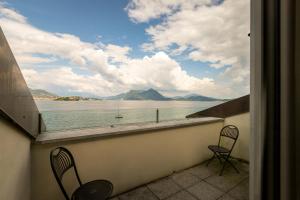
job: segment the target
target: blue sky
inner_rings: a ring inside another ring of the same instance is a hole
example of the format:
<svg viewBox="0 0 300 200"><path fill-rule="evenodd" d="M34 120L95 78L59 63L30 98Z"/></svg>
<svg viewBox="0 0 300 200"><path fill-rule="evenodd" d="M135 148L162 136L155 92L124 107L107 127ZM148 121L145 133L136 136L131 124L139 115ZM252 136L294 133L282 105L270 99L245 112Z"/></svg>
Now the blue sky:
<svg viewBox="0 0 300 200"><path fill-rule="evenodd" d="M145 24L135 24L130 21L124 8L126 7L127 3L126 1L111 0L102 1L92 0L87 3L86 1L58 0L47 1L29 0L25 2L23 1L16 1L10 2L11 6L19 11L34 25L44 30L52 32L60 32L73 34L79 36L84 41L93 42L97 41L97 37L102 36L101 41L108 43L114 43L120 45L129 45L137 49L140 44L147 39L144 33L144 29L148 26Z"/></svg>
<svg viewBox="0 0 300 200"><path fill-rule="evenodd" d="M249 2L242 0L237 5L231 0L224 1L209 0L189 1L175 0L171 4L167 1L160 0L151 2L132 0L97 0L86 1L56 0L48 1L28 0L26 1L10 1L1 5L0 14L0 24L9 41L16 58L30 87L38 88L38 84L44 88L63 95L80 94L94 96L112 95L125 90L154 88L169 96L181 94L195 93L212 96L232 97L247 94L249 89L249 66L247 50L249 44L246 36L249 28L249 9ZM71 80L61 80L59 84L48 80L44 81L42 77L52 73L66 74L60 78L69 77ZM246 10L246 14L237 20L235 11L242 8ZM13 29L18 23L23 26L18 26L21 36L13 33ZM26 49L26 45L22 48L18 43L35 43ZM96 87L93 83L92 79L102 82ZM40 37L53 41L52 45L44 41ZM226 76L229 74L234 74L235 81ZM225 11L231 13L226 19L223 15ZM219 39L224 31L228 32L223 39ZM82 85L71 83L79 79ZM135 73L141 68L145 68L139 73ZM93 56L83 52L91 52ZM235 30L231 28L236 27L240 30ZM144 71L149 72L148 76ZM66 43L66 47L62 46Z"/></svg>
<svg viewBox="0 0 300 200"><path fill-rule="evenodd" d="M79 36L82 40L95 43L100 35L102 43L113 43L122 46L130 46L133 50L130 55L136 57L141 57L150 54L141 50L140 45L150 39L145 33L145 29L149 26L159 23L160 19L151 21L146 23L133 23L129 18L124 8L128 5L128 1L122 0L92 0L87 3L81 0L81 1L63 0L42 1L34 0L29 0L25 2L19 1L10 2L11 6L19 11L34 25L44 30L52 32L61 32L73 34ZM207 76L212 77L225 69L218 69L210 68L206 62L192 61L183 56L175 58L183 67L188 73L201 78Z"/></svg>

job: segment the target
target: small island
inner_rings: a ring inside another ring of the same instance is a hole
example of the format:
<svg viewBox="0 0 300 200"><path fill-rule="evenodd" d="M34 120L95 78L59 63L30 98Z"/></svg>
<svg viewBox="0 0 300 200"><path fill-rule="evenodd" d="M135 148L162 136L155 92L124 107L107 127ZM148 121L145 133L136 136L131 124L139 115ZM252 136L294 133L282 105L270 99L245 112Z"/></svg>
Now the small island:
<svg viewBox="0 0 300 200"><path fill-rule="evenodd" d="M49 92L45 90L39 89L30 89L32 95L34 99L39 100L46 100L63 101L85 101L94 100L94 101L98 100L102 100L103 99L93 97L89 97L73 96L60 96L56 94Z"/></svg>
<svg viewBox="0 0 300 200"><path fill-rule="evenodd" d="M53 100L56 101L83 101L96 100L100 100L102 99L94 98L90 98L78 96L68 96L64 97L59 97Z"/></svg>

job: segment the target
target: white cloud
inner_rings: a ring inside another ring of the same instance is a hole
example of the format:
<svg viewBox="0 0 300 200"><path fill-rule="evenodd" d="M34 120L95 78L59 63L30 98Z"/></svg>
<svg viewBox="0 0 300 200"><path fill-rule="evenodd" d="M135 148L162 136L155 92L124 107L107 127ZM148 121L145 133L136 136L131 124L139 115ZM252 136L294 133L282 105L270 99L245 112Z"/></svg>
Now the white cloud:
<svg viewBox="0 0 300 200"><path fill-rule="evenodd" d="M46 70L38 71L34 69L23 69L22 71L25 78L30 88L44 88L51 89L54 91L64 91L67 93L75 93L73 92L79 93L92 94L98 96L104 96L114 91L113 84L103 78L100 74L90 75L82 75L74 73L70 67L62 67L58 68L50 69Z"/></svg>
<svg viewBox="0 0 300 200"><path fill-rule="evenodd" d="M178 11L167 17L165 21L155 26L150 26L146 31L151 37L151 43L145 44L149 49L152 45L152 49L167 49L175 44L181 47L191 46L194 50L189 54L190 58L196 61L208 61L212 63L219 63L221 66L230 65L238 61L239 57L248 56L249 42L247 35L250 29L250 1L246 0L234 1L236 0L226 0L223 4L216 6L208 6L204 5Z"/></svg>
<svg viewBox="0 0 300 200"><path fill-rule="evenodd" d="M27 19L25 19L27 18L21 15L17 12L16 11L9 8L7 8L5 7L5 3L1 2L0 3L0 16L3 17L3 16L9 19L23 23L25 23Z"/></svg>
<svg viewBox="0 0 300 200"><path fill-rule="evenodd" d="M184 0L153 0L149 1L145 0L131 0L125 9L128 13L129 16L132 21L137 22L146 22L152 19L158 18L162 16L163 15L169 15L173 13L174 11L182 9L193 8L197 6L206 5L208 5L212 2L209 0L188 0L190 1Z"/></svg>
<svg viewBox="0 0 300 200"><path fill-rule="evenodd" d="M199 79L189 75L183 70L177 62L173 60L166 54L162 52L160 52L150 57L145 57L142 59L130 59L127 63L123 63L118 70L119 76L114 80L110 80L98 73L91 75L86 75L76 74L72 68L68 67L59 67L52 69L41 69L38 71L35 69L22 69L24 76L30 87L34 88L39 87L49 89L58 88L63 89L69 92L78 92L89 93L94 95L103 96L120 93L132 89L140 89L153 88L167 92L171 92L175 94L179 92L195 92L211 96L219 96L214 94L220 94L220 96L228 96L232 91L215 84L214 80L207 78Z"/></svg>
<svg viewBox="0 0 300 200"><path fill-rule="evenodd" d="M36 56L29 54L20 54L22 55L18 55L17 58L18 63L22 63L23 66L31 65L32 64L49 63L56 61L56 58L54 57L46 57Z"/></svg>
<svg viewBox="0 0 300 200"><path fill-rule="evenodd" d="M123 47L112 44L104 45L99 40L94 43L84 42L78 37L70 34L62 33L53 33L45 31L33 26L21 15L15 11L0 5L0 23L28 83L33 88L41 87L45 89L59 88L61 91L89 93L95 95L102 96L116 94L125 90L134 89L146 89L151 87L168 92L192 92L210 96L223 97L227 97L231 95L231 90L215 83L214 79L208 78L198 78L187 74L180 64L163 52L158 52L151 56L145 57L141 59L132 58L128 55L131 49L130 47ZM66 66L62 67L52 61L62 61L70 62ZM39 67L39 63L49 62L46 68ZM84 69L86 73L78 72Z"/></svg>
<svg viewBox="0 0 300 200"><path fill-rule="evenodd" d="M1 26L3 30L6 35L8 40L17 60L22 64L22 58L37 54L47 55L50 57L56 57L62 59L66 59L70 61L74 64L82 66L91 66L95 70L105 74L110 75L115 70L107 62L107 56L101 48L96 44L89 43L81 41L80 38L70 34L60 33L52 33L41 30L31 25L26 21L21 21L13 19L14 18L7 17L6 13L2 13L2 17L0 19ZM33 56L35 60L37 61L35 56ZM12 13L16 11L11 10ZM1 11L4 9L0 9L0 13ZM41 59L42 62L45 59Z"/></svg>
<svg viewBox="0 0 300 200"><path fill-rule="evenodd" d="M126 46L124 47L123 47L116 45L110 44L105 47L105 51L108 55L110 58L112 62L127 62L128 60L128 54L131 50L131 48Z"/></svg>
<svg viewBox="0 0 300 200"><path fill-rule="evenodd" d="M131 76L127 78L125 76L123 81L127 80L126 84L136 84L143 87L152 87L161 89L166 90L171 90L175 88L180 91L201 91L201 93L204 93L215 96L213 95L222 87L219 87L215 84L213 79L205 78L201 79L188 75L175 60L171 59L165 52L159 52L151 57L145 57L142 59L131 59L126 65L121 65L120 70L122 74L126 75L130 74ZM225 94L223 90L221 93Z"/></svg>
<svg viewBox="0 0 300 200"><path fill-rule="evenodd" d="M247 35L250 30L250 0L225 0L222 4L222 1L170 1L166 0L154 1L148 5L148 0L133 0L129 3L128 14L135 22L143 22L163 16L163 20L156 25L152 25L145 30L150 37L150 42L141 45L144 50L152 52L159 50L163 50L173 55L181 54L189 47L189 52L187 56L194 61L208 62L214 68L230 67L221 76L223 82L226 78L225 84L229 87L236 87L234 79L231 81L229 71L237 77L243 77L243 88L237 88L244 93L249 93L249 81L245 78L244 74L249 75L250 40ZM156 14L149 14L151 10L156 10ZM225 75L228 76L227 80Z"/></svg>

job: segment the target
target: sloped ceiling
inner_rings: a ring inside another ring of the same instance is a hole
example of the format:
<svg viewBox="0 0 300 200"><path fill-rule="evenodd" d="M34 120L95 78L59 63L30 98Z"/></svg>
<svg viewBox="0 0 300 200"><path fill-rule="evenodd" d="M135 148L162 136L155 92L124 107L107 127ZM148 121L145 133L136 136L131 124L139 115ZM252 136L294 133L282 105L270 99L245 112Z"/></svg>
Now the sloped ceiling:
<svg viewBox="0 0 300 200"><path fill-rule="evenodd" d="M18 65L11 50L3 32L0 26L0 109L1 113L6 115L10 119L25 131L34 137L39 133L40 129L40 124L43 123L39 118L39 112L37 107L34 101L30 91L25 81Z"/></svg>

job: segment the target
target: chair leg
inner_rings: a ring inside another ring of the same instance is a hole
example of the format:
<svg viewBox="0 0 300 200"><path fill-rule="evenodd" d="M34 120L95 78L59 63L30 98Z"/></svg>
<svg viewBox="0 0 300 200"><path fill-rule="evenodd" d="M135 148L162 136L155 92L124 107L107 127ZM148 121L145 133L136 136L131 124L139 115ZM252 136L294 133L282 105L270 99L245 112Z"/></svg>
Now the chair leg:
<svg viewBox="0 0 300 200"><path fill-rule="evenodd" d="M238 169L236 167L232 162L228 160L227 162L234 168L237 173L240 173Z"/></svg>
<svg viewBox="0 0 300 200"><path fill-rule="evenodd" d="M215 158L215 153L207 162L206 166L208 166L213 159Z"/></svg>
<svg viewBox="0 0 300 200"><path fill-rule="evenodd" d="M217 154L215 154L220 163L221 166L223 164L222 159L223 158L221 154L215 153Z"/></svg>
<svg viewBox="0 0 300 200"><path fill-rule="evenodd" d="M224 170L226 165L226 161L225 161L222 168L220 173L219 176L222 176Z"/></svg>
<svg viewBox="0 0 300 200"><path fill-rule="evenodd" d="M226 155L220 155L220 160L221 158L225 160L224 161L222 164L223 165L220 172L219 176L222 176L224 170L226 165L226 163L228 159L228 155L224 156Z"/></svg>
<svg viewBox="0 0 300 200"><path fill-rule="evenodd" d="M230 158L230 154L226 155L220 154L220 155L215 152L214 151L214 155L207 161L206 166L208 166L213 159L216 158L218 159L221 165L223 165L219 175L222 176L223 173L225 169L227 163L228 163L234 168L237 173L239 173L239 171L235 166L229 159ZM222 159L224 159L223 163L222 160Z"/></svg>
<svg viewBox="0 0 300 200"><path fill-rule="evenodd" d="M225 168L226 163L228 163L234 168L237 173L239 173L239 171L235 166L229 159L230 158L230 154L225 157L227 158L224 158L225 162L224 160L224 164L221 171L219 175L222 176L223 172Z"/></svg>

